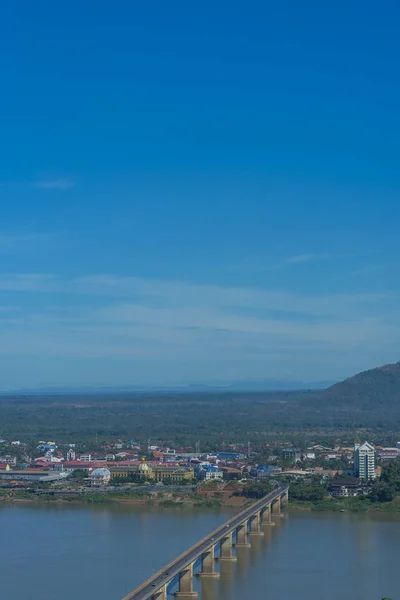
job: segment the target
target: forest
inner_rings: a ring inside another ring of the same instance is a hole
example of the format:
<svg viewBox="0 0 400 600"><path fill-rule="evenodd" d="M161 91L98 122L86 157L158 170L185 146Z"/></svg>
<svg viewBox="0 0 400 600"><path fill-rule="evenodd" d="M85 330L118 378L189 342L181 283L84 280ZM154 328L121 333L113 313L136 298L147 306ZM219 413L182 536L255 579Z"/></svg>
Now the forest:
<svg viewBox="0 0 400 600"><path fill-rule="evenodd" d="M400 430L400 402L378 402L365 406L365 395L359 396L354 389L352 399L343 401L343 390L339 389L334 397L332 389L321 392L292 392L222 393L133 393L39 396L0 396L0 436L16 439L55 439L59 442L102 440L120 438L138 441L152 439L178 444L193 444L200 439L204 450L209 445L217 446L224 443L262 442L281 436L290 437L303 436L314 439L345 436L351 437L356 433L370 439L384 437L395 440Z"/></svg>

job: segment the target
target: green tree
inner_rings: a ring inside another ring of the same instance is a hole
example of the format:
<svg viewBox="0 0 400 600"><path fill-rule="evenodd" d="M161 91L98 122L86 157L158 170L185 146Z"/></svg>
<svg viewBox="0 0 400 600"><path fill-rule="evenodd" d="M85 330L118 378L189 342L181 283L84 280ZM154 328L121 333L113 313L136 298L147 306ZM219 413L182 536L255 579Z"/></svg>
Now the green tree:
<svg viewBox="0 0 400 600"><path fill-rule="evenodd" d="M397 459L390 462L389 465L383 468L381 476L381 481L382 481L392 486L395 492L400 492L400 459Z"/></svg>
<svg viewBox="0 0 400 600"><path fill-rule="evenodd" d="M388 502L392 501L395 493L395 490L393 486L389 484L384 481L377 481L373 486L369 494L369 497L372 502Z"/></svg>
<svg viewBox="0 0 400 600"><path fill-rule="evenodd" d="M258 499L263 497L274 489L274 485L268 480L262 480L258 481L250 482L244 486L243 491L239 494L249 498L253 498Z"/></svg>
<svg viewBox="0 0 400 600"><path fill-rule="evenodd" d="M318 502L322 501L326 495L326 491L324 487L320 484L312 483L308 484L301 482L294 482L290 484L289 493L289 499L297 500L301 501Z"/></svg>

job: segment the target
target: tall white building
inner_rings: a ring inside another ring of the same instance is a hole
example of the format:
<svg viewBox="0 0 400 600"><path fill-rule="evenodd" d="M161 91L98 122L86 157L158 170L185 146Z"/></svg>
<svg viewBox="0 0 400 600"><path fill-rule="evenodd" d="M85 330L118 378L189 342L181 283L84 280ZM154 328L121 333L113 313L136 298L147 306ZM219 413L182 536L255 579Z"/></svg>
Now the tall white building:
<svg viewBox="0 0 400 600"><path fill-rule="evenodd" d="M354 449L354 469L356 476L365 481L369 481L375 479L375 449L372 445L365 441L362 445L356 441Z"/></svg>

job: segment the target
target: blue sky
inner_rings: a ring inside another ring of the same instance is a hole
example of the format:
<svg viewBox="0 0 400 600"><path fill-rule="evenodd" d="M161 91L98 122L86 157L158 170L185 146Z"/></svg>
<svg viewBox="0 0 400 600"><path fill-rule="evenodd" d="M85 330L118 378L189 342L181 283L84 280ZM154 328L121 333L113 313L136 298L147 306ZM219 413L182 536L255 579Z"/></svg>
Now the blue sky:
<svg viewBox="0 0 400 600"><path fill-rule="evenodd" d="M70 0L67 4L23 1L3 5L0 32L2 92L0 96L0 388L51 385L201 382L253 379L332 380L399 358L400 150L398 3L339 2L334 5L318 2L185 2L180 0L118 3Z"/></svg>

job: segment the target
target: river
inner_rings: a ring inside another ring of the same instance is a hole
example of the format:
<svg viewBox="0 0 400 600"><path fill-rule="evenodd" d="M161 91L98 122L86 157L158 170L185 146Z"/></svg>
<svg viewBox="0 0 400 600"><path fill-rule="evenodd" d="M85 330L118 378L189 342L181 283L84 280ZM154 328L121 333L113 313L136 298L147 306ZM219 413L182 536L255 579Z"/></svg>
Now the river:
<svg viewBox="0 0 400 600"><path fill-rule="evenodd" d="M13 505L0 506L0 600L81 600L118 600L146 579L149 575L231 516L232 512L225 510L102 506L91 507ZM400 516L347 513L295 513L275 520L277 526L266 528L264 537L253 539L251 548L238 550L238 563L222 563L220 580L196 581L197 589L202 590L201 600L241 600L265 598L284 600L379 600L384 596L400 600Z"/></svg>

